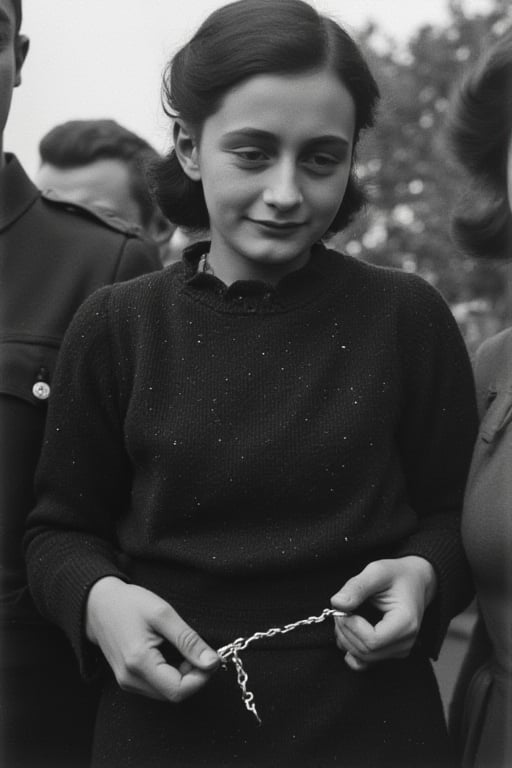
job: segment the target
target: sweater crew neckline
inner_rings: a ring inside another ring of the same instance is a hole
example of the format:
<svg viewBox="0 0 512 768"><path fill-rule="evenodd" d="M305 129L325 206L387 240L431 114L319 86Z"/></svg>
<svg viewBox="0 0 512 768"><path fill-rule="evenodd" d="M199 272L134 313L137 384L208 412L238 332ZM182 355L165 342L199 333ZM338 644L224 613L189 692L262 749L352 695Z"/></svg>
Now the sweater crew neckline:
<svg viewBox="0 0 512 768"><path fill-rule="evenodd" d="M219 311L230 313L250 313L269 314L291 310L311 302L324 293L327 284L322 266L327 257L328 251L322 243L318 243L313 246L310 260L302 267L286 275L275 285L259 280L238 280L228 286L216 276L208 272L198 271L198 267L201 257L209 251L210 241L201 241L185 249L182 259L184 274L184 286L187 293L196 299L209 304Z"/></svg>

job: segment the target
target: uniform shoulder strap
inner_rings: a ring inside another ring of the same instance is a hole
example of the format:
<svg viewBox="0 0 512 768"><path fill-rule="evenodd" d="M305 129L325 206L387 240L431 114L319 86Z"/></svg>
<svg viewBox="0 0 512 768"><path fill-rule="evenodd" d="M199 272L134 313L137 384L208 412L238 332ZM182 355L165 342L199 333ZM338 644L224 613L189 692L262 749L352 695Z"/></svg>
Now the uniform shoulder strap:
<svg viewBox="0 0 512 768"><path fill-rule="evenodd" d="M143 231L139 225L125 220L108 211L93 206L89 206L69 200L52 189L47 189L41 192L42 199L53 206L66 211L94 221L99 224L129 237L143 237Z"/></svg>

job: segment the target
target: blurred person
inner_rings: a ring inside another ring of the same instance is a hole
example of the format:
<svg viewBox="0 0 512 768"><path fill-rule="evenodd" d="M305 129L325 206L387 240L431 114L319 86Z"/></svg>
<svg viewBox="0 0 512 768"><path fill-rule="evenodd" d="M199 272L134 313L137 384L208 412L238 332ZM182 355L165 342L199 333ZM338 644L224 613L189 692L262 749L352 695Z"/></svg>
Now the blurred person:
<svg viewBox="0 0 512 768"><path fill-rule="evenodd" d="M475 373L481 422L466 491L462 524L463 541L473 572L477 591L478 619L460 674L450 709L450 725L455 740L458 744L464 768L511 768L512 760L512 474L512 333L510 327L484 342L476 352ZM468 172L472 183L453 219L454 237L463 252L485 259L509 260L512 256L512 32L512 28L485 52L466 75L453 99L448 126L455 155Z"/></svg>
<svg viewBox="0 0 512 768"><path fill-rule="evenodd" d="M174 150L159 164L154 176L162 211L183 227L209 228L210 239L186 249L180 262L156 274L98 292L80 310L65 336L48 417L48 437L38 470L38 504L31 513L26 540L31 583L40 608L66 630L87 675L106 659L110 665L96 722L94 768L228 766L259 768L331 766L430 768L452 765L443 708L429 657L436 655L449 620L471 597L471 584L460 540L460 508L477 422L471 366L451 311L435 289L416 275L375 267L327 248L322 239L344 228L365 202L352 166L361 131L372 126L379 90L356 43L339 25L300 0L241 0L215 10L169 64L164 81L166 111L173 119ZM299 618L300 631L270 638L243 651L248 674L244 709L233 666L227 674L218 670L221 660L241 663L230 640ZM93 440L77 439L85 417Z"/></svg>
<svg viewBox="0 0 512 768"><path fill-rule="evenodd" d="M108 215L114 214L124 220L138 224L147 235L158 244L162 263L168 264L179 256L171 246L171 241L175 228L164 216L150 194L146 172L146 165L158 158L158 154L148 142L112 119L92 119L88 120L70 120L51 129L40 141L39 148L41 164L34 181L42 189L51 189L59 193L63 198L102 210Z"/></svg>
<svg viewBox="0 0 512 768"><path fill-rule="evenodd" d="M21 542L26 517L33 504L33 477L43 438L48 403L52 396L53 376L59 346L71 318L84 299L101 286L153 271L160 266L156 246L140 238L134 226L99 216L77 204L65 203L40 193L27 176L16 157L3 151L3 136L14 88L20 84L22 67L30 43L21 33L21 0L0 0L0 421L2 432L0 467L0 765L10 768L75 768L87 765L96 701L95 686L86 687L80 679L78 666L64 634L39 616L28 591ZM87 427L85 420L81 428L86 435Z"/></svg>

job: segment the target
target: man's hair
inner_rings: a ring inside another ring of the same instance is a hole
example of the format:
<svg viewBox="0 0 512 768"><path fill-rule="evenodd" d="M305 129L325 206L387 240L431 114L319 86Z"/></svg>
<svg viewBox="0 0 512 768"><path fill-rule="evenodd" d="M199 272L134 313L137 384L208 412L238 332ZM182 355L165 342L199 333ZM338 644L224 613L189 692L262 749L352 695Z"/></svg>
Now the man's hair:
<svg viewBox="0 0 512 768"><path fill-rule="evenodd" d="M12 0L13 7L15 16L15 30L17 34L20 29L22 21L22 0Z"/></svg>
<svg viewBox="0 0 512 768"><path fill-rule="evenodd" d="M41 161L61 169L67 169L85 166L102 159L114 159L123 162L127 167L130 173L132 195L140 210L142 225L147 226L154 213L156 205L150 194L146 172L147 165L160 157L148 142L111 119L68 121L53 128L40 140L39 149Z"/></svg>

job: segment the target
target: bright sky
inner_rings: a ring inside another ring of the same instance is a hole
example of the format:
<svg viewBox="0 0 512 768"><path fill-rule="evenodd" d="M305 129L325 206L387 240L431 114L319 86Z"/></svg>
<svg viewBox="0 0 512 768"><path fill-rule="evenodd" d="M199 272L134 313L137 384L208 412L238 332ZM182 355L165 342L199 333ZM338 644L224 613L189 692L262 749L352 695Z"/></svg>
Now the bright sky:
<svg viewBox="0 0 512 768"><path fill-rule="evenodd" d="M31 175L37 167L37 146L40 139L54 125L70 119L111 117L142 136L160 151L168 147L168 123L160 108L160 83L163 66L176 48L185 43L209 12L223 4L225 0L23 0L24 16L22 31L31 38L31 47L23 72L23 84L16 90L5 135L4 148L17 154ZM375 20L384 31L402 43L421 24L430 23L438 25L445 23L448 0L309 0L317 9L334 17L352 33L369 20ZM464 5L471 14L486 8L490 0L464 0Z"/></svg>

